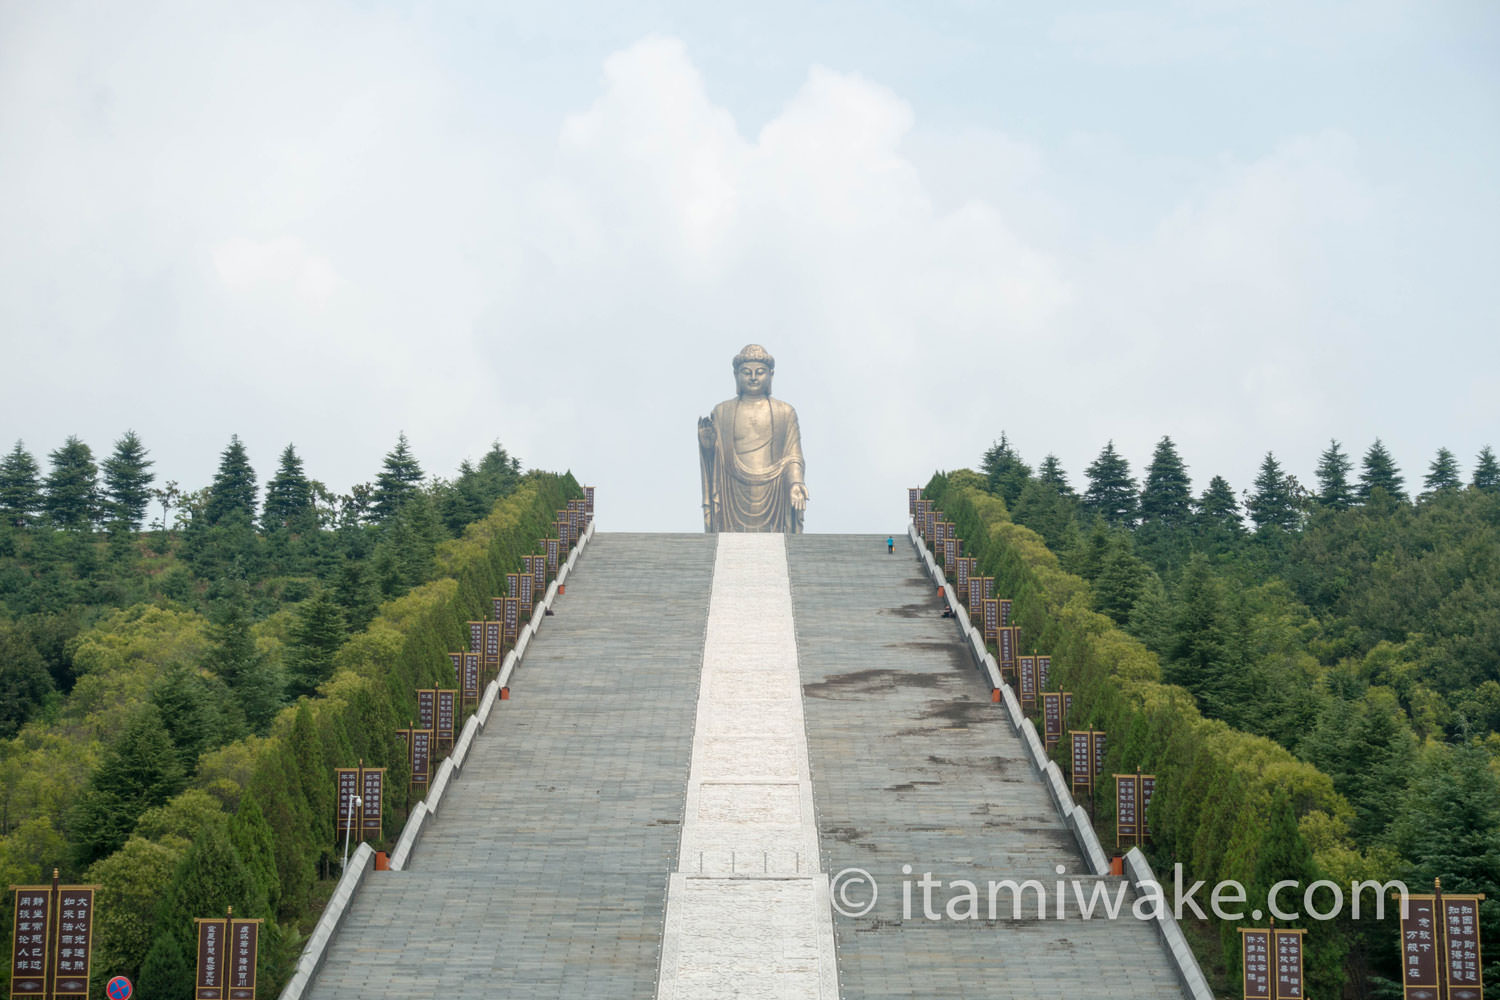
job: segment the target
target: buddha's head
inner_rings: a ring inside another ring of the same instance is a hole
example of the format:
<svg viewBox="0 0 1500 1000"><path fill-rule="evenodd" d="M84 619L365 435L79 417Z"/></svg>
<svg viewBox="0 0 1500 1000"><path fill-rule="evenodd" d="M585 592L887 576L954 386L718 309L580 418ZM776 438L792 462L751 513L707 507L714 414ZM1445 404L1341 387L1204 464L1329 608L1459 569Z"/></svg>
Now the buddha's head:
<svg viewBox="0 0 1500 1000"><path fill-rule="evenodd" d="M733 369L735 373L737 392L741 398L748 396L770 396L772 379L774 372L774 359L761 345L751 344L742 349L733 360Z"/></svg>

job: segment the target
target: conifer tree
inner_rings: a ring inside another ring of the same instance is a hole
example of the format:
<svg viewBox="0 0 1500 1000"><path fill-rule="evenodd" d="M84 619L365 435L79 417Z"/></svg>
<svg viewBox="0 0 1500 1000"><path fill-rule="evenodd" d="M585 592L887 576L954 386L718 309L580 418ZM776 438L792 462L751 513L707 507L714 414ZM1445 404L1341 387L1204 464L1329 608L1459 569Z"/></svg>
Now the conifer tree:
<svg viewBox="0 0 1500 1000"><path fill-rule="evenodd" d="M1401 502L1407 499L1404 490L1404 480L1392 457L1378 437L1364 456L1362 471L1356 495L1359 502L1368 504L1371 500L1374 489L1382 489L1390 500Z"/></svg>
<svg viewBox="0 0 1500 1000"><path fill-rule="evenodd" d="M319 685L332 675L335 654L342 645L347 635L343 616L338 606L326 591L320 590L299 606L291 630L291 641L287 654L289 695L293 698L314 693Z"/></svg>
<svg viewBox="0 0 1500 1000"><path fill-rule="evenodd" d="M184 787L186 779L177 751L168 736L157 708L149 703L138 710L123 733L111 747L69 816L70 839L75 848L77 865L82 868L120 848L134 828L142 811L164 803Z"/></svg>
<svg viewBox="0 0 1500 1000"><path fill-rule="evenodd" d="M221 461L209 491L204 516L209 526L230 522L247 525L254 524L257 506L257 480L244 447L237 435L232 435L231 442L221 454Z"/></svg>
<svg viewBox="0 0 1500 1000"><path fill-rule="evenodd" d="M1440 447L1424 480L1424 488L1431 493L1458 490L1462 485L1461 477L1456 459L1452 452L1445 447Z"/></svg>
<svg viewBox="0 0 1500 1000"><path fill-rule="evenodd" d="M6 522L18 527L34 523L42 511L44 506L39 481L39 469L35 460L25 449L22 441L18 440L13 448L0 463L0 515Z"/></svg>
<svg viewBox="0 0 1500 1000"><path fill-rule="evenodd" d="M1197 515L1200 526L1204 529L1222 531L1234 537L1243 533L1243 519L1239 510L1239 504L1231 486L1223 477L1215 475L1210 481L1198 503Z"/></svg>
<svg viewBox="0 0 1500 1000"><path fill-rule="evenodd" d="M303 464L293 445L289 443L281 454L278 471L267 484L262 516L262 527L268 533L284 529L305 532L316 528L313 486L304 473Z"/></svg>
<svg viewBox="0 0 1500 1000"><path fill-rule="evenodd" d="M987 478L987 487L991 493L1001 496L1009 506L1015 503L1032 471L1022 460L1003 430L1001 439L986 450L982 459L982 466Z"/></svg>
<svg viewBox="0 0 1500 1000"><path fill-rule="evenodd" d="M217 675L234 693L252 729L262 733L280 707L283 695L284 681L278 669L257 649L251 627L251 619L247 596L242 589L220 604L210 631L213 646L209 653L209 664Z"/></svg>
<svg viewBox="0 0 1500 1000"><path fill-rule="evenodd" d="M1164 436L1157 444L1148 470L1140 501L1140 517L1142 525L1155 524L1167 528L1177 528L1185 525L1190 521L1192 498L1187 470L1170 437Z"/></svg>
<svg viewBox="0 0 1500 1000"><path fill-rule="evenodd" d="M1246 507L1251 519L1260 530L1272 525L1288 530L1295 528L1298 521L1298 510L1287 477L1272 453L1268 452L1263 461L1252 492L1247 499Z"/></svg>
<svg viewBox="0 0 1500 1000"><path fill-rule="evenodd" d="M374 520L380 523L388 521L407 500L416 493L424 477L422 469L410 450L406 435L402 432L395 447L385 457L382 470L377 477L372 499L372 512Z"/></svg>
<svg viewBox="0 0 1500 1000"><path fill-rule="evenodd" d="M138 530L153 497L152 486L155 477L150 471L153 463L139 438L133 430L128 430L115 444L113 454L104 462L103 471L106 508L112 520L126 524L133 530Z"/></svg>
<svg viewBox="0 0 1500 1000"><path fill-rule="evenodd" d="M49 519L57 526L76 530L87 529L98 517L97 470L90 447L75 436L69 436L63 446L50 454L51 468L46 481L44 505Z"/></svg>
<svg viewBox="0 0 1500 1000"><path fill-rule="evenodd" d="M1500 465L1491 447L1486 444L1477 457L1472 479L1472 484L1476 489L1490 491L1500 491Z"/></svg>
<svg viewBox="0 0 1500 1000"><path fill-rule="evenodd" d="M1338 441L1331 439L1329 447L1321 454L1317 471L1319 486L1318 500L1324 507L1335 510L1348 509L1354 502L1348 475L1352 468L1352 461L1342 450Z"/></svg>
<svg viewBox="0 0 1500 1000"><path fill-rule="evenodd" d="M1049 453L1043 459L1037 470L1037 480L1052 486L1062 495L1071 497L1075 495L1068 481L1057 455Z"/></svg>
<svg viewBox="0 0 1500 1000"><path fill-rule="evenodd" d="M1085 471L1090 484L1083 494L1082 503L1086 511L1099 517L1109 524L1125 527L1134 527L1136 512L1136 481L1130 474L1128 462L1115 450L1111 439L1097 458Z"/></svg>

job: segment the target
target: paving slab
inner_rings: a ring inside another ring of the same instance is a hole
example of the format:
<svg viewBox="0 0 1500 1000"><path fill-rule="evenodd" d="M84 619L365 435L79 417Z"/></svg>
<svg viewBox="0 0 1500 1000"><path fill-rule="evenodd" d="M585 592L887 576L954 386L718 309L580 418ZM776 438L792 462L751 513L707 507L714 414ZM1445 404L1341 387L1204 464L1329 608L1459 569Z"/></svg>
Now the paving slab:
<svg viewBox="0 0 1500 1000"><path fill-rule="evenodd" d="M1132 918L1084 920L1075 912L1073 880L1089 899L1096 884L1113 894L1120 881L1093 877L1000 703L994 704L953 619L944 619L936 590L908 548L888 555L883 536L803 535L786 539L822 865L849 914L870 900L866 872L879 891L872 909L860 916L835 915L840 988L845 999L926 997L1045 998L1182 997L1182 992L1154 926ZM1014 919L1007 882L1036 881L1050 893L1046 919L1036 917L1036 890L1023 891L1021 919ZM1058 866L1064 868L1065 918L1054 919ZM925 872L935 884L925 890L937 919L928 919L921 882ZM989 918L990 883L1000 884L995 919ZM977 907L969 910L967 882L975 885Z"/></svg>
<svg viewBox="0 0 1500 1000"><path fill-rule="evenodd" d="M498 704L402 872L371 872L358 894L308 995L317 998L509 997L520 998L642 998L655 993L668 875L676 870L716 538L705 535L599 533L590 543L511 682L512 699Z"/></svg>

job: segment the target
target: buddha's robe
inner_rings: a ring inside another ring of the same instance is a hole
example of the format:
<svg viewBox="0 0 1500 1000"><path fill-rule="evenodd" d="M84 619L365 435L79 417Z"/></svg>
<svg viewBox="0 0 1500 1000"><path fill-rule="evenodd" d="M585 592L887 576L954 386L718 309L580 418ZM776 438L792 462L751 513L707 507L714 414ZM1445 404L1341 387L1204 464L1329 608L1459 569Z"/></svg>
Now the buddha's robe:
<svg viewBox="0 0 1500 1000"><path fill-rule="evenodd" d="M762 532L801 533L804 514L792 506L790 491L793 484L802 484L805 465L800 444L800 433L796 413L791 405L770 396L770 429L747 440L736 439L736 416L738 407L756 405L755 401L728 400L717 405L711 415L712 445L700 444L706 532Z"/></svg>

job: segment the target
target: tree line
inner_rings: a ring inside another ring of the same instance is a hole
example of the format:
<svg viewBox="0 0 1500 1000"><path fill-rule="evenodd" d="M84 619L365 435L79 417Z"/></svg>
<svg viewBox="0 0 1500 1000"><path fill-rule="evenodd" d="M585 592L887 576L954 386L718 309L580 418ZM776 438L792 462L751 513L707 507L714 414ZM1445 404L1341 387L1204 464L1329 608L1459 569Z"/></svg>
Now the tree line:
<svg viewBox="0 0 1500 1000"><path fill-rule="evenodd" d="M1195 495L1187 466L1169 436L1160 439L1140 482L1110 441L1074 489L1056 456L1048 455L1033 469L1004 434L983 456L980 488L1004 502L1010 518L1040 534L1065 569L1088 581L1091 606L1156 656L1162 680L1185 690L1205 717L1274 741L1325 774L1348 804L1347 833L1369 868L1429 889L1435 876L1453 892L1484 892L1485 954L1500 957L1500 638L1500 470L1489 446L1480 451L1466 484L1451 451L1439 448L1414 496L1386 447L1378 439L1365 451L1358 470L1339 442L1332 441L1319 458L1315 487L1305 487L1268 452L1251 487L1240 495L1219 475ZM1348 928L1349 965L1343 970L1364 997L1400 996L1391 929ZM1500 982L1500 962L1490 957L1486 978Z"/></svg>
<svg viewBox="0 0 1500 1000"><path fill-rule="evenodd" d="M156 484L148 451L134 431L125 433L99 469L88 446L72 436L52 454L45 477L19 441L0 465L0 653L8 653L0 670L0 737L12 735L48 703L69 694L79 674L73 651L81 632L112 610L145 604L195 613L207 619L215 673L236 689L251 723L262 726L286 695L306 694L325 678L332 653L345 635L359 630L372 618L378 604L429 578L435 548L484 514L520 481L520 463L497 443L475 464L465 461L452 479L428 479L402 433L373 480L336 495L307 474L294 446L287 445L262 492L243 443L234 435L223 451L211 484L186 492L175 482ZM250 638L252 626L292 607L283 677L268 676ZM150 503L160 516L143 531Z"/></svg>
<svg viewBox="0 0 1500 1000"><path fill-rule="evenodd" d="M60 520L47 505L89 475L35 476L37 491L7 491L0 528L0 884L37 884L58 865L65 880L101 883L95 977L125 971L153 995L191 997L192 919L234 906L236 913L270 920L262 945L262 983L272 992L285 975L316 915L319 879L333 874L332 770L358 757L391 767L392 782L404 781L404 758L391 748L390 729L409 723L411 688L452 680L445 649L463 648L464 627L543 534L550 514L579 492L570 479L522 471L500 444L447 479L426 476L402 435L372 482L329 500L288 447L263 491L239 438L231 438L210 485L174 499L170 527L120 515L119 494L107 480L73 492L91 497L88 516ZM396 830L405 803L394 794L386 830ZM0 909L0 935L8 935L12 912Z"/></svg>

